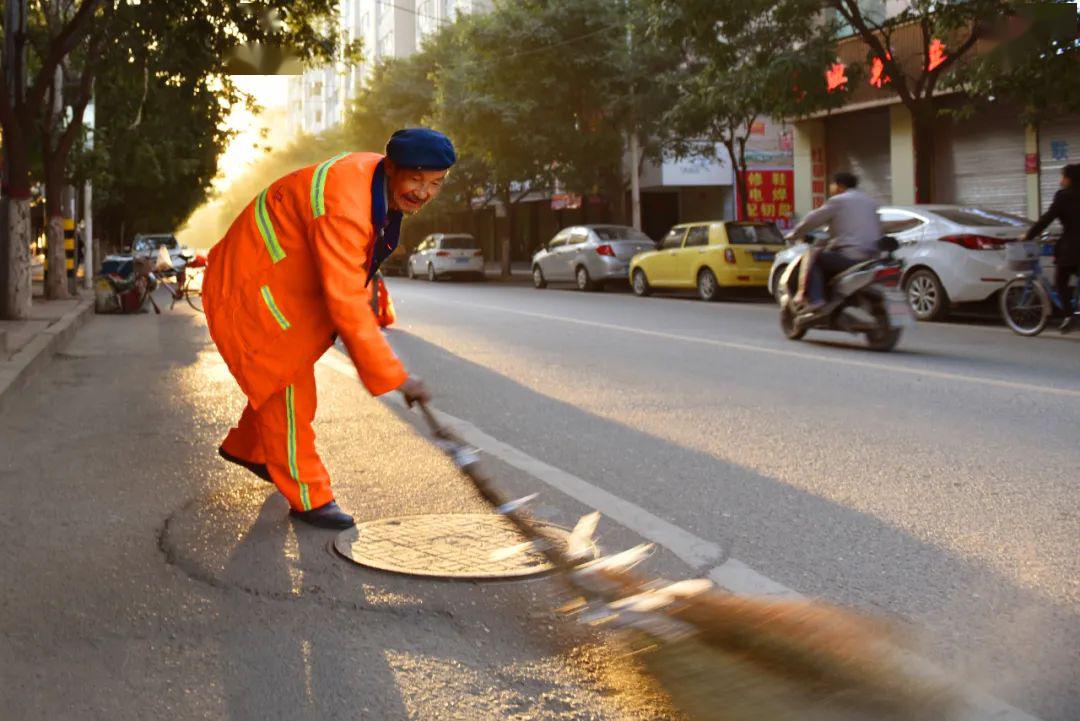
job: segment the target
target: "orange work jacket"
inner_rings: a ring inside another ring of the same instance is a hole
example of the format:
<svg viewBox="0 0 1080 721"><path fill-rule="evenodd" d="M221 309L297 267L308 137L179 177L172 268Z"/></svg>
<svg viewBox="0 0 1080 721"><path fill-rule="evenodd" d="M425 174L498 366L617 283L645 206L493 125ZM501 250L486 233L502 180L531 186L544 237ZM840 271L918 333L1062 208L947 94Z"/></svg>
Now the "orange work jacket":
<svg viewBox="0 0 1080 721"><path fill-rule="evenodd" d="M204 308L210 333L228 367L255 408L290 383L297 373L311 366L332 344L333 332L341 337L365 387L375 396L397 388L408 375L382 335L370 305L370 289L365 288L378 235L372 221L373 177L383 156L375 153L350 153L293 172L270 185L234 221L224 238L211 249L203 286Z"/></svg>

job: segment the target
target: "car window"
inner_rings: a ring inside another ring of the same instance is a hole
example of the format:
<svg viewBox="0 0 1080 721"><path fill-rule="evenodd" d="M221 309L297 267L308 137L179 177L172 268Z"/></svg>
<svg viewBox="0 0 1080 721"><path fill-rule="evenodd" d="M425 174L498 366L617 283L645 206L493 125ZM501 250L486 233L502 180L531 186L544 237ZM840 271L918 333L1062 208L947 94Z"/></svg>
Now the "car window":
<svg viewBox="0 0 1080 721"><path fill-rule="evenodd" d="M704 246L708 245L709 235L709 226L693 226L689 230L683 247L691 247Z"/></svg>
<svg viewBox="0 0 1080 721"><path fill-rule="evenodd" d="M662 249L672 249L681 247L683 237L686 232L686 228L672 228L667 235L661 242L659 247Z"/></svg>
<svg viewBox="0 0 1080 721"><path fill-rule="evenodd" d="M133 252L152 252L157 250L163 244L168 250L174 250L178 248L178 243L174 236L145 236L135 240L132 247Z"/></svg>
<svg viewBox="0 0 1080 721"><path fill-rule="evenodd" d="M554 236L547 246L548 251L553 250L566 244L567 239L569 235L569 230L563 230Z"/></svg>
<svg viewBox="0 0 1080 721"><path fill-rule="evenodd" d="M572 245L587 242L589 238L589 231L585 228L575 228L570 232L567 243Z"/></svg>
<svg viewBox="0 0 1080 721"><path fill-rule="evenodd" d="M1031 221L1021 217L998 211L972 207L963 207L961 208L935 208L931 212L951 222L961 225L979 227L1016 227L1025 228L1030 227Z"/></svg>
<svg viewBox="0 0 1080 721"><path fill-rule="evenodd" d="M478 248L476 240L470 236L449 236L443 238L441 242L441 248L446 249L474 249Z"/></svg>
<svg viewBox="0 0 1080 721"><path fill-rule="evenodd" d="M906 212L892 209L884 209L878 212L880 220L883 234L886 235L903 233L920 227L925 224L925 221L918 217Z"/></svg>
<svg viewBox="0 0 1080 721"><path fill-rule="evenodd" d="M764 244L771 245L780 245L784 243L783 236L773 223L746 223L728 222L726 227L729 244L736 245Z"/></svg>
<svg viewBox="0 0 1080 721"><path fill-rule="evenodd" d="M628 240L637 241L654 242L646 234L632 227L624 226L598 226L591 228L600 240L607 241Z"/></svg>

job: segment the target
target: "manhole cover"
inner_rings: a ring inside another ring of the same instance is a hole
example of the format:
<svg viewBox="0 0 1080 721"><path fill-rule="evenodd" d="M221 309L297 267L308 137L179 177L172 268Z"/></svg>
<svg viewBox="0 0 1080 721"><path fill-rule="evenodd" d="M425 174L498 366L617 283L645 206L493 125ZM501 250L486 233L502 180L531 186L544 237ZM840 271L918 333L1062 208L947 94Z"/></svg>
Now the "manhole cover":
<svg viewBox="0 0 1080 721"><path fill-rule="evenodd" d="M530 576L550 571L551 567L542 555L532 550L504 558L495 552L521 544L524 540L509 521L502 516L490 514L441 514L410 516L386 519L361 524L338 535L334 544L338 553L357 564L403 574L461 579L489 579ZM536 522L537 528L557 539L564 539L569 535L565 529L548 523Z"/></svg>

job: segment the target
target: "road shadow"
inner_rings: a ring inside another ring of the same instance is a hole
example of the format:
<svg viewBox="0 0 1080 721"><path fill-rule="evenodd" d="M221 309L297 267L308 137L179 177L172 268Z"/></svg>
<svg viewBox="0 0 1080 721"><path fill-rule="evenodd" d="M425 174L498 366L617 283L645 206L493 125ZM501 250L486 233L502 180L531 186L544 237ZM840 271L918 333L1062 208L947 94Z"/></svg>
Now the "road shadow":
<svg viewBox="0 0 1080 721"><path fill-rule="evenodd" d="M358 639L331 623L335 611L311 602L310 596L319 592L304 569L317 568L327 555L326 545L333 534L306 527L294 527L287 514L287 503L279 493L269 494L254 521L229 556L223 575L224 585L245 590L244 594L226 594L221 603L223 616L240 619L238 625L220 638L222 681L228 717L231 721L355 719L409 719L409 714L396 690L396 678L380 654L371 652L364 639Z"/></svg>
<svg viewBox="0 0 1080 721"><path fill-rule="evenodd" d="M977 559L964 557L874 516L797 488L782 480L597 415L537 391L409 333L399 330L390 333L394 347L411 371L430 380L451 376L456 382L444 391L447 411L471 421L482 430L543 461L578 474L586 480L724 547L731 555L796 590L855 606L911 624L912 633L926 632L934 655L945 667L981 682L995 693L1050 720L1065 721L1080 702L1076 671L1080 666L1080 617L1074 604L1022 586ZM539 490L558 495L533 480L507 490L515 494ZM613 469L627 470L648 480L643 483L626 483Z"/></svg>

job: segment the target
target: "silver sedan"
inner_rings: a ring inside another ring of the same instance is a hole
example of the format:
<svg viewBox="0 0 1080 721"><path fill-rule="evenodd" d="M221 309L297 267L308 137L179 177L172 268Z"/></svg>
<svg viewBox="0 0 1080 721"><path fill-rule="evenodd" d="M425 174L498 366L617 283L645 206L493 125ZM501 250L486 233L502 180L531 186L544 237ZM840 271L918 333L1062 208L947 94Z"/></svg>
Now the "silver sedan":
<svg viewBox="0 0 1080 721"><path fill-rule="evenodd" d="M532 261L532 274L536 288L546 288L549 282L573 282L581 291L600 290L607 281L615 280L626 281L630 260L636 254L655 249L655 244L647 235L629 226L601 224L572 226L559 231L541 250L534 254Z"/></svg>

